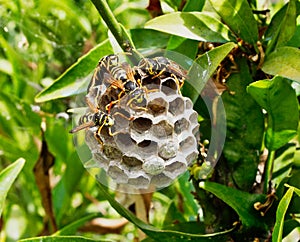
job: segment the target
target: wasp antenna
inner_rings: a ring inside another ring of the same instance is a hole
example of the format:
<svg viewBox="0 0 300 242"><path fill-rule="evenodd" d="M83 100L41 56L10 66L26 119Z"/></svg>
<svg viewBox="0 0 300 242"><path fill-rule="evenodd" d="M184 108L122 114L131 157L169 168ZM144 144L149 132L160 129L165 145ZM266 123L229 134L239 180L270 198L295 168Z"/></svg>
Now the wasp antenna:
<svg viewBox="0 0 300 242"><path fill-rule="evenodd" d="M89 128L94 126L95 125L93 121L89 121L91 122L88 122L81 124L77 126L68 132L71 133L75 133L86 128Z"/></svg>

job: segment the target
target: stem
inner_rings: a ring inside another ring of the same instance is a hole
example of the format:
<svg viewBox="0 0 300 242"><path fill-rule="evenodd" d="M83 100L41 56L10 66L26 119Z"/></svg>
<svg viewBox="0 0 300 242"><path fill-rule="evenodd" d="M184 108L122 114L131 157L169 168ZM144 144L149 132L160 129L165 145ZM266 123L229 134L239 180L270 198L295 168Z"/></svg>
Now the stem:
<svg viewBox="0 0 300 242"><path fill-rule="evenodd" d="M122 27L116 19L114 15L106 1L107 0L91 0L91 1L94 5L103 19L107 26L110 30L114 36L121 48L126 52L130 51L135 47L126 31Z"/></svg>
<svg viewBox="0 0 300 242"><path fill-rule="evenodd" d="M273 169L273 165L275 156L275 151L269 151L269 152L265 168L265 172L264 187L264 193L267 194L269 186L269 182L271 181Z"/></svg>

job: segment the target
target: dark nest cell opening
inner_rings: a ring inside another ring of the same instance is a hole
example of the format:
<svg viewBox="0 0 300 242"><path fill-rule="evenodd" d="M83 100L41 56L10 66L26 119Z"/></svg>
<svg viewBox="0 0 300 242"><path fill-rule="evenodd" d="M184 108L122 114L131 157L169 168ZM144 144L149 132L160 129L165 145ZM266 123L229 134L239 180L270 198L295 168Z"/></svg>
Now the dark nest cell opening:
<svg viewBox="0 0 300 242"><path fill-rule="evenodd" d="M162 81L161 90L161 91L167 95L172 95L177 93L178 91L178 86L176 80L172 78L170 78L166 79L163 83Z"/></svg>
<svg viewBox="0 0 300 242"><path fill-rule="evenodd" d="M150 119L142 117L138 117L140 118L137 118L131 122L131 128L139 133L142 133L150 129L152 125L152 121Z"/></svg>
<svg viewBox="0 0 300 242"><path fill-rule="evenodd" d="M153 100L148 103L147 108L149 111L153 116L157 116L166 112L167 102L162 98L158 98Z"/></svg>

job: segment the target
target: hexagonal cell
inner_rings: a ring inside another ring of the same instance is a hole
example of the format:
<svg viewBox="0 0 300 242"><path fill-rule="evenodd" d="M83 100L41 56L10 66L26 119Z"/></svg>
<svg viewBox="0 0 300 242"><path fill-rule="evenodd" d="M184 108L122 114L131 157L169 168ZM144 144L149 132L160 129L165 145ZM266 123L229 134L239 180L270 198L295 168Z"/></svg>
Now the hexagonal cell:
<svg viewBox="0 0 300 242"><path fill-rule="evenodd" d="M191 153L186 156L186 160L188 164L189 164L197 158L199 152L197 151L192 151Z"/></svg>
<svg viewBox="0 0 300 242"><path fill-rule="evenodd" d="M137 144L137 148L136 152L141 155L146 155L148 156L154 154L156 155L157 154L158 146L157 142L149 140L144 140Z"/></svg>
<svg viewBox="0 0 300 242"><path fill-rule="evenodd" d="M184 153L190 150L195 149L196 146L197 148L197 144L194 136L189 136L179 143L180 150Z"/></svg>
<svg viewBox="0 0 300 242"><path fill-rule="evenodd" d="M151 91L151 90L155 91L153 90L159 90L159 89L161 82L160 78L154 78L150 76L147 77L142 79L142 86L146 87L147 89Z"/></svg>
<svg viewBox="0 0 300 242"><path fill-rule="evenodd" d="M185 98L185 108L188 109L193 109L193 105L192 101L188 98Z"/></svg>
<svg viewBox="0 0 300 242"><path fill-rule="evenodd" d="M96 139L94 135L95 131L94 131L90 129L88 130L86 130L85 137L85 141L89 147L89 148L91 151L92 152L99 152L101 150L101 146L100 145Z"/></svg>
<svg viewBox="0 0 300 242"><path fill-rule="evenodd" d="M167 160L176 156L177 154L178 148L178 144L177 144L172 141L166 143L161 145L158 152L159 156L165 160Z"/></svg>
<svg viewBox="0 0 300 242"><path fill-rule="evenodd" d="M183 173L187 170L187 165L184 163L177 160L173 160L173 161L166 165L165 170L165 171L171 173L167 175L171 176L170 177L174 179L179 175Z"/></svg>
<svg viewBox="0 0 300 242"><path fill-rule="evenodd" d="M117 105L115 105L111 110L111 116L114 120L114 126L116 126L120 128L121 129L129 126L129 123L131 120L132 119L130 115L126 110L121 107L120 107Z"/></svg>
<svg viewBox="0 0 300 242"><path fill-rule="evenodd" d="M178 84L174 78L167 78L163 80L162 79L161 87L161 91L167 95L168 96L173 95L177 93L178 93Z"/></svg>
<svg viewBox="0 0 300 242"><path fill-rule="evenodd" d="M197 112L193 111L189 118L190 122L193 123L197 124L198 122L198 116Z"/></svg>
<svg viewBox="0 0 300 242"><path fill-rule="evenodd" d="M182 114L183 114L184 110L184 102L182 98L183 97L177 97L177 98L170 102L169 103L169 112L173 114L175 116Z"/></svg>
<svg viewBox="0 0 300 242"><path fill-rule="evenodd" d="M149 102L147 106L148 112L152 114L155 117L159 115L164 114L166 112L168 103L162 98L156 98Z"/></svg>
<svg viewBox="0 0 300 242"><path fill-rule="evenodd" d="M183 131L187 131L188 130L190 125L189 121L188 121L184 118L180 118L182 119L177 120L174 125L174 130L176 134L179 134L183 132Z"/></svg>
<svg viewBox="0 0 300 242"><path fill-rule="evenodd" d="M122 163L129 167L137 167L142 165L143 163L143 162L135 157L132 157L124 155L121 160Z"/></svg>
<svg viewBox="0 0 300 242"><path fill-rule="evenodd" d="M116 165L112 165L108 167L107 174L118 183L127 183L128 181L128 176L124 173L125 172Z"/></svg>
<svg viewBox="0 0 300 242"><path fill-rule="evenodd" d="M110 160L106 159L101 153L94 153L93 155L93 159L96 164L97 162L97 164L100 168L104 168L106 170L108 168ZM87 167L90 168L92 167Z"/></svg>
<svg viewBox="0 0 300 242"><path fill-rule="evenodd" d="M104 144L103 147L103 154L108 158L106 159L113 160L115 159L120 160L122 156L122 152L118 149L117 148L112 146L108 144Z"/></svg>
<svg viewBox="0 0 300 242"><path fill-rule="evenodd" d="M196 138L198 142L200 140L199 133L199 125L197 125L193 128L192 133Z"/></svg>
<svg viewBox="0 0 300 242"><path fill-rule="evenodd" d="M143 117L139 117L135 119L131 122L130 126L131 124L131 129L132 129L139 133L143 133L151 128L152 124L152 120L148 118Z"/></svg>
<svg viewBox="0 0 300 242"><path fill-rule="evenodd" d="M136 142L131 138L130 134L126 133L121 133L114 136L117 146L124 154L125 150L127 152L129 152L135 148L136 144Z"/></svg>
<svg viewBox="0 0 300 242"><path fill-rule="evenodd" d="M148 157L150 158L146 161L145 162L142 167L145 172L152 175L156 175L161 173L162 172L163 172L165 166L164 161L164 160L156 156L151 156L153 157Z"/></svg>
<svg viewBox="0 0 300 242"><path fill-rule="evenodd" d="M132 177L128 179L128 184L134 186L136 188L144 189L148 188L149 183L149 179L146 177L142 175L139 175L139 176L132 178Z"/></svg>
<svg viewBox="0 0 300 242"><path fill-rule="evenodd" d="M158 123L153 125L151 130L152 134L158 138L165 138L171 136L173 133L173 129L174 129L172 125L166 120L163 120Z"/></svg>
<svg viewBox="0 0 300 242"><path fill-rule="evenodd" d="M153 176L151 180L151 184L158 186L156 187L158 188L165 187L169 185L173 182L173 179L172 179L164 174L162 173L159 174L154 176Z"/></svg>

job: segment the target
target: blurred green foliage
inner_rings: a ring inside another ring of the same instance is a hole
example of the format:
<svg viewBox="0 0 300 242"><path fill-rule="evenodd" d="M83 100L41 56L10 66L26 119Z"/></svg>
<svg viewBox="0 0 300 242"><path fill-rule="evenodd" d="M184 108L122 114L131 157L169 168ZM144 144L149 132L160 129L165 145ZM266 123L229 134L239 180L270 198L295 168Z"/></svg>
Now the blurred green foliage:
<svg viewBox="0 0 300 242"><path fill-rule="evenodd" d="M145 223L128 210L132 197L109 191L85 171L75 149L71 136L68 132L72 126L71 117L67 110L76 107L74 95L85 91L90 75L101 57L111 53L118 48L106 25L91 1L80 0L48 1L24 0L0 1L0 190L0 201L5 201L5 207L0 203L2 214L0 222L0 241L15 241L22 239L29 241L132 241L140 236L139 227L147 236L146 241L251 241L255 239L279 241L285 236L287 241L294 241L289 232L299 232L299 205L300 163L299 134L300 18L300 2L295 0L267 4L252 0L186 0L145 1L127 0L109 0L108 4L117 20L124 26L136 48L157 48L171 50L185 55L199 65L203 75L200 79L187 81L181 92L194 101L194 108L199 114L201 140L204 144L203 149L208 148L206 140L211 141L215 119L218 115L207 110L216 106L206 107L200 94L209 78L213 80L221 96L226 113L226 138L223 151L215 168L206 167L205 157L200 157L190 169L190 173L183 176L171 186L153 194L149 216L151 225ZM13 169L18 163L10 164L22 157L26 162L18 176L19 168ZM188 67L192 71L201 71L191 62ZM113 221L115 227L106 224ZM123 216L130 221L124 223ZM97 222L93 227L91 221ZM11 185L17 175L17 180Z"/></svg>

